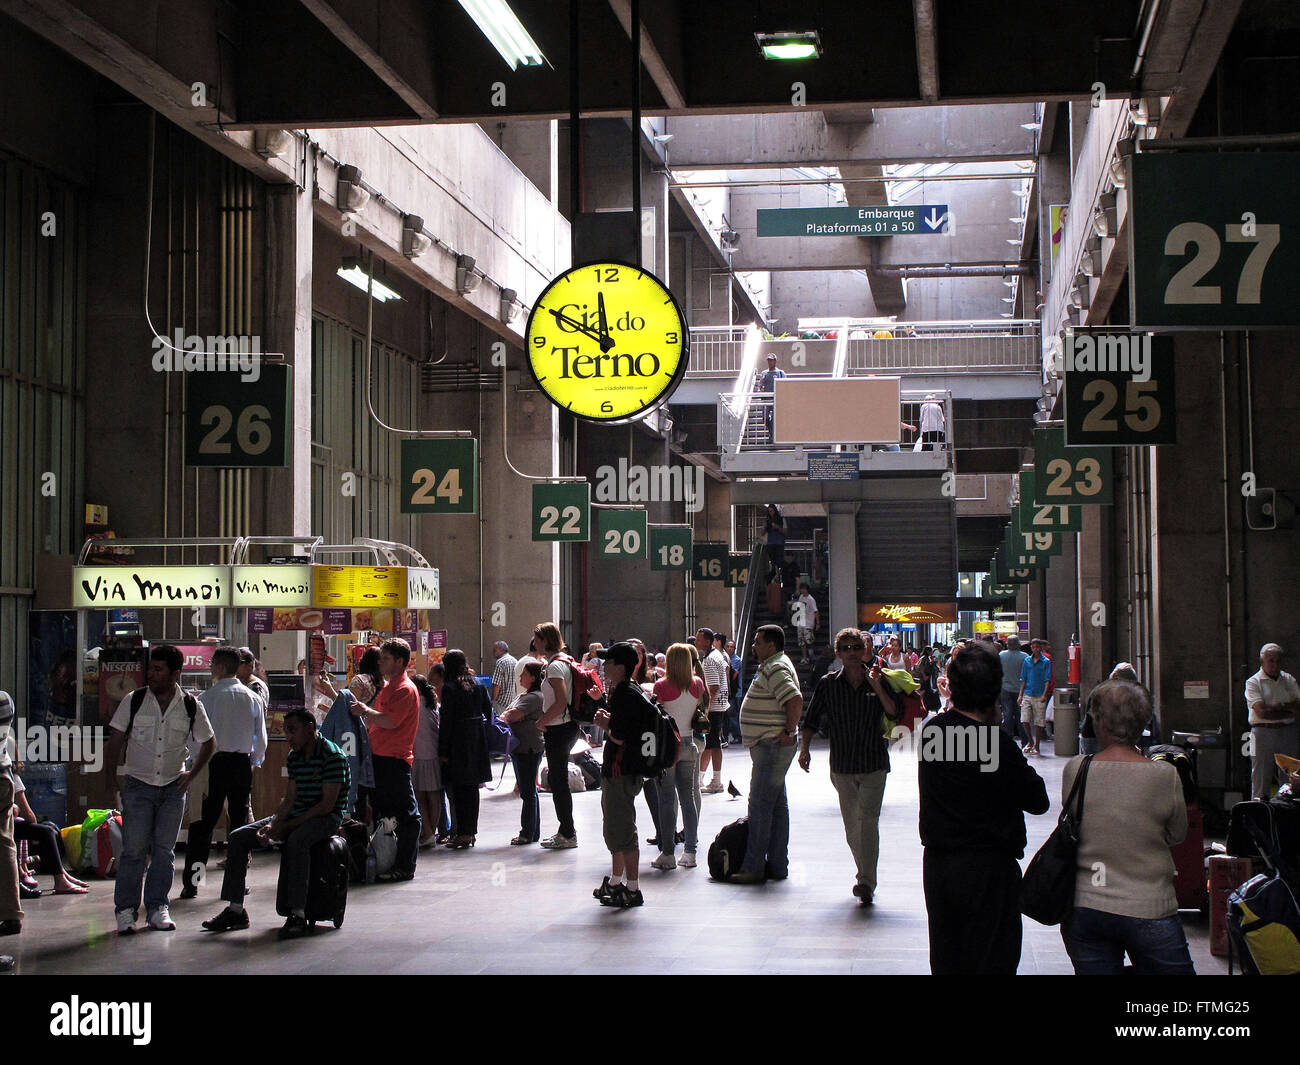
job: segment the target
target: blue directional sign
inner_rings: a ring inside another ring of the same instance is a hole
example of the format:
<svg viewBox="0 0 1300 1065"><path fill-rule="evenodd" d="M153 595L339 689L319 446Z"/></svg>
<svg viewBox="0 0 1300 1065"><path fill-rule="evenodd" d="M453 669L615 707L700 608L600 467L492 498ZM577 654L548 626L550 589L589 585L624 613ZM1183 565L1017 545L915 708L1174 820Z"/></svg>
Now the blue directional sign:
<svg viewBox="0 0 1300 1065"><path fill-rule="evenodd" d="M757 233L758 237L775 236L877 236L930 235L949 232L950 213L946 203L903 206L853 206L824 208L757 209Z"/></svg>

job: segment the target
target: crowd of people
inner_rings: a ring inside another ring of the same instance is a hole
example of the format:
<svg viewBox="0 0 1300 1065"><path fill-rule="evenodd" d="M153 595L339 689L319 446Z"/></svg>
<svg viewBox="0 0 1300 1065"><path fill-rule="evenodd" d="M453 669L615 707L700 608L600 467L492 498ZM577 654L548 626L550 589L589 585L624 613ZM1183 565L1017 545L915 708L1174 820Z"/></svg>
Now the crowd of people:
<svg viewBox="0 0 1300 1065"><path fill-rule="evenodd" d="M452 649L426 676L409 672L411 650L400 638L368 650L343 691L322 680L333 701L322 722L307 708L286 713L287 785L274 814L252 820L250 778L267 753L265 686L257 682L251 650L221 647L212 656L213 685L196 698L181 686L182 653L167 644L150 649L146 686L124 698L112 717L105 769L121 794L122 847L113 894L118 933L134 933L142 903L148 929L174 930L169 901L186 791L206 766L207 790L187 841L181 898L196 898L204 882L212 831L224 810L231 824L220 896L226 907L202 926L215 933L249 928L245 884L253 851L278 842L284 853L280 874L289 912L280 936L304 936L311 847L350 821L393 823L397 854L385 880L411 880L424 848L468 849L476 843L481 788L492 778L487 736L496 719L508 728L521 824L510 845L563 850L579 846L567 769L583 727L601 748L602 833L611 869L592 894L605 907L642 907L637 799L642 793L654 830L654 870L696 867L704 796L723 790L720 753L733 710L750 760L747 844L730 882L748 886L789 876L790 820L785 781L792 762L810 772L815 735L826 737L829 773L856 873L851 894L865 907L874 903L893 726L903 720L909 674L926 694L922 749L968 754L918 757L919 817L932 972L1015 972L1022 948L1019 888L1026 838L1024 815L1048 812L1047 788L1026 758L1038 754L1053 674L1046 640L981 639L909 650L894 635L877 649L870 633L847 627L834 636L835 665L817 679L806 705L783 625L761 625L752 641L757 668L741 698L734 643L704 627L658 656L636 638L590 646L580 662L569 656L557 625L547 621L534 627L526 654L517 658L499 641L490 685L479 684L464 652ZM1194 970L1177 912L1170 850L1188 831L1187 809L1176 769L1141 753L1158 728L1149 694L1123 662L1088 698L1085 728L1095 737L1094 752L1070 760L1063 773L1063 806L1080 776L1078 870L1074 906L1060 933L1077 973L1120 972L1126 956L1139 972L1188 973ZM60 894L87 891L62 860L57 827L42 823L26 803L6 745L0 742L1 866L14 872L0 887L0 934L21 930L18 891L36 890L19 866L17 841L31 847ZM1252 715L1271 725L1300 706L1293 677L1280 671L1281 649L1269 643L1247 688ZM671 719L679 750L668 765L652 743L661 713ZM537 778L545 764L556 829L545 839ZM14 722L13 701L0 692L0 734ZM992 746L959 742L971 728L989 730ZM582 692L602 697L590 720L582 717Z"/></svg>

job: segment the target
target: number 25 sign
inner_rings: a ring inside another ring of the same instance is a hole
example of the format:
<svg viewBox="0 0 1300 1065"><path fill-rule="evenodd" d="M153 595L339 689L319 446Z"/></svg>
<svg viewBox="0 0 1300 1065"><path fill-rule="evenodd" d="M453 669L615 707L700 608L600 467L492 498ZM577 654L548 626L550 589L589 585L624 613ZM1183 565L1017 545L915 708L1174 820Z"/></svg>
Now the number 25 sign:
<svg viewBox="0 0 1300 1065"><path fill-rule="evenodd" d="M478 440L472 438L438 440L409 439L401 441L401 514L436 513L477 513Z"/></svg>

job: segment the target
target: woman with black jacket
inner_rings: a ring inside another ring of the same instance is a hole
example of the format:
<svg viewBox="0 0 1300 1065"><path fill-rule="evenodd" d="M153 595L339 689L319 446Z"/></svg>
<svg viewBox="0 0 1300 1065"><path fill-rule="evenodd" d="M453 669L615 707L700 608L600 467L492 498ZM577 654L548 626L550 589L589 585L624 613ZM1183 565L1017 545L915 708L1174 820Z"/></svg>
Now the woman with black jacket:
<svg viewBox="0 0 1300 1065"><path fill-rule="evenodd" d="M480 787L492 778L484 728L492 712L486 689L476 683L463 651L451 649L444 658L445 679L442 694L438 751L444 770L444 786L452 792L456 834L447 843L448 849L465 849L474 845L477 831Z"/></svg>

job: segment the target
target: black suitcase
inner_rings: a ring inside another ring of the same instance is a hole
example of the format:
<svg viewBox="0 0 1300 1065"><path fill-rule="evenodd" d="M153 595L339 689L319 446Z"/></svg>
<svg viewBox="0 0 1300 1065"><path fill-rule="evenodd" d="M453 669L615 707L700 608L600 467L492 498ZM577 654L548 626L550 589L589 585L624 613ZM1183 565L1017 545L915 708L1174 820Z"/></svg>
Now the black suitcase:
<svg viewBox="0 0 1300 1065"><path fill-rule="evenodd" d="M747 817L743 817L722 828L708 849L708 864L710 876L713 880L726 881L734 874L739 872L745 857L748 841L748 832Z"/></svg>
<svg viewBox="0 0 1300 1065"><path fill-rule="evenodd" d="M1226 844L1227 853L1235 857L1258 859L1265 857L1277 857L1290 869L1300 870L1300 804L1285 798L1266 801L1252 800L1236 803L1231 809ZM1271 853L1267 856L1260 853L1259 840L1267 841Z"/></svg>
<svg viewBox="0 0 1300 1065"><path fill-rule="evenodd" d="M338 830L345 840L348 850L348 867L350 880L354 883L366 883L366 868L370 842L370 834L366 825L353 819L345 819Z"/></svg>
<svg viewBox="0 0 1300 1065"><path fill-rule="evenodd" d="M336 929L342 926L346 907L348 887L348 844L342 836L337 835L319 841L311 847L309 881L305 917L312 928L319 921L332 921ZM283 917L289 916L284 865L287 852L282 851L281 868L276 900L276 912Z"/></svg>

